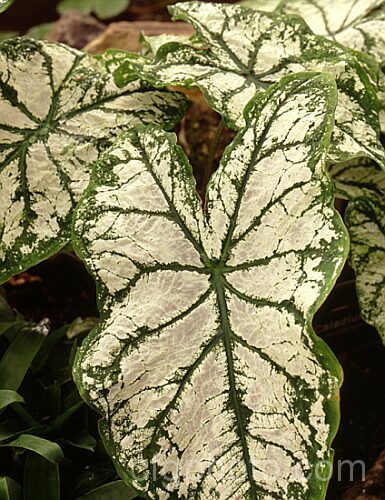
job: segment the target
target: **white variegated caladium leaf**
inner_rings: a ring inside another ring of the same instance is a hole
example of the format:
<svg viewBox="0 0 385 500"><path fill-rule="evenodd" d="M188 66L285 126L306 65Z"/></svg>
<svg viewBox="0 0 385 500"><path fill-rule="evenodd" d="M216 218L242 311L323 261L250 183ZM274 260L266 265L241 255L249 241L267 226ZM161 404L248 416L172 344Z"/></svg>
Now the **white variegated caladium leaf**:
<svg viewBox="0 0 385 500"><path fill-rule="evenodd" d="M82 396L104 416L101 426L102 437L120 473L129 484L152 499L187 498L322 499L326 488L323 466L332 459L331 445L338 419L338 389L341 371L331 351L312 331L312 317L332 287L345 261L348 243L345 229L333 206L333 192L330 179L324 170L333 124L337 94L334 80L328 75L302 74L287 77L256 99L248 111L247 124L224 154L220 167L209 182L204 211L196 194L191 168L183 151L176 144L176 137L156 127L140 128L123 135L96 165L90 186L74 217L74 246L97 281L101 322L81 346L74 363L74 376Z"/></svg>
<svg viewBox="0 0 385 500"><path fill-rule="evenodd" d="M385 154L379 139L379 126L377 90L369 81L365 70L351 51L322 37L314 35L299 17L258 12L238 5L210 4L199 2L179 3L170 9L175 19L187 21L192 24L205 49L201 49L178 43L169 43L159 49L154 62L141 66L140 73L155 85L169 85L198 86L202 90L211 106L221 114L231 128L241 128L244 124L243 110L245 106L256 93L267 88L285 75L301 71L317 71L328 72L336 78L339 94L335 128L330 156L332 162L344 161L362 156L371 158L385 168ZM124 69L116 73L118 85L124 83ZM130 75L131 65L126 63Z"/></svg>
<svg viewBox="0 0 385 500"><path fill-rule="evenodd" d="M356 284L358 297L363 318L377 329L385 344L385 199L373 196L366 196L349 203L345 218L351 240L351 263L356 273Z"/></svg>
<svg viewBox="0 0 385 500"><path fill-rule="evenodd" d="M330 173L334 181L336 196L341 199L352 200L365 196L380 198L385 196L385 172L378 167L378 165L364 158L353 161L344 163L344 162L334 165L330 169Z"/></svg>
<svg viewBox="0 0 385 500"><path fill-rule="evenodd" d="M187 104L183 96L165 91L148 89L136 80L121 88L117 87L112 76L101 62L68 47L25 39L13 39L2 43L0 49L0 282L50 256L67 243L70 236L70 222L73 208L89 182L90 165L117 134L131 126L155 122L170 128L182 117Z"/></svg>
<svg viewBox="0 0 385 500"><path fill-rule="evenodd" d="M377 59L380 63L385 64L385 0L336 0L331 7L330 0L265 0L247 0L244 5L269 12L276 11L288 14L296 14L302 17L314 33L322 35L353 49L367 53Z"/></svg>

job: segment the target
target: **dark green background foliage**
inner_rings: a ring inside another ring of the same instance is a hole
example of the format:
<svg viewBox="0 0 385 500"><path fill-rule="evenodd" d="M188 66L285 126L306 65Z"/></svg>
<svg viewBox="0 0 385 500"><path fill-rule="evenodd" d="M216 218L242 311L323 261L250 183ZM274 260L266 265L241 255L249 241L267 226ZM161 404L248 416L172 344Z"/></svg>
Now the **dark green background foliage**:
<svg viewBox="0 0 385 500"><path fill-rule="evenodd" d="M0 500L41 500L72 499L83 498L90 499L107 498L111 499L133 498L132 494L117 476L114 468L101 443L97 429L98 415L82 401L72 380L71 365L78 344L94 325L94 320L78 321L54 331L49 331L48 324L44 321L38 325L25 321L23 317L11 310L0 294L0 471Z"/></svg>

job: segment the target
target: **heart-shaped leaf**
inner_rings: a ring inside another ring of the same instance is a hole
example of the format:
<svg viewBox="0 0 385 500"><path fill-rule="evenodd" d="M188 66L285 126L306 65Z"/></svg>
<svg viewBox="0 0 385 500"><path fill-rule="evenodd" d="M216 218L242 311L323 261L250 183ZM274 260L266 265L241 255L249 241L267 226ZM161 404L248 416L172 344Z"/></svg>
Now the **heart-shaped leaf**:
<svg viewBox="0 0 385 500"><path fill-rule="evenodd" d="M351 262L356 274L356 285L362 316L370 324L376 327L385 343L385 289L384 285L385 279L385 204L384 197L378 199L374 195L360 198L349 203L345 218L351 239Z"/></svg>
<svg viewBox="0 0 385 500"><path fill-rule="evenodd" d="M260 10L273 11L289 14L296 14L302 17L314 33L322 35L358 51L366 52L377 59L380 63L385 64L385 0L336 0L331 7L330 0L284 0L280 1L262 0L248 0L243 4Z"/></svg>
<svg viewBox="0 0 385 500"><path fill-rule="evenodd" d="M69 241L69 224L74 206L88 184L90 165L113 137L128 127L143 123L158 123L170 129L182 117L186 107L185 98L178 94L145 88L137 81L133 81L123 88L118 88L101 60L95 60L83 53L62 45L51 44L25 39L12 39L0 45L0 194L0 282L50 256Z"/></svg>
<svg viewBox="0 0 385 500"><path fill-rule="evenodd" d="M245 106L256 93L267 88L285 75L300 71L319 71L331 73L336 78L339 94L335 129L329 158L333 163L363 156L372 159L385 168L385 152L379 140L379 127L377 89L369 82L368 75L351 51L322 37L315 36L297 16L286 16L258 12L237 5L211 4L199 2L180 3L170 9L176 19L184 20L192 24L206 49L202 50L183 44L169 43L159 49L154 63L140 66L139 70L153 85L168 84L200 87L212 107L222 114L231 127L238 128L244 125L243 111ZM118 83L124 83L124 67L131 75L132 67L131 61L126 61L116 73Z"/></svg>
<svg viewBox="0 0 385 500"><path fill-rule="evenodd" d="M330 446L338 421L339 364L324 343L315 336L311 326L312 316L331 289L347 256L347 236L338 214L334 211L332 185L323 168L333 126L337 95L334 80L327 75L306 74L287 77L257 98L248 113L247 124L224 154L221 165L209 183L204 212L195 192L191 166L173 136L156 127L140 128L122 136L95 167L93 180L75 215L74 232L75 247L97 281L102 323L89 335L78 352L74 366L74 376L82 396L102 413L101 435L123 479L150 498L253 498L296 499L323 498L327 483L324 476L332 455Z"/></svg>

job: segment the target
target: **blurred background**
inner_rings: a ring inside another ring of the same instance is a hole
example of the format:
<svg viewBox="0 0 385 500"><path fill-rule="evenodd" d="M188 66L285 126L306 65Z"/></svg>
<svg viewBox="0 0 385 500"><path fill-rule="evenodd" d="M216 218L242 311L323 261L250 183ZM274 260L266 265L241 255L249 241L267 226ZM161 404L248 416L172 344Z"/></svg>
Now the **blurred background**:
<svg viewBox="0 0 385 500"><path fill-rule="evenodd" d="M170 18L167 12L167 5L178 3L178 0L31 0L16 0L10 9L0 16L0 29L4 37L4 32L15 32L19 34L24 34L33 27L40 26L42 30L51 28L46 23L52 23L58 20L61 14L65 13L72 10L76 10L84 14L93 14L97 19L103 23L114 21L157 20L166 20ZM215 3L236 3L237 0L223 0Z"/></svg>

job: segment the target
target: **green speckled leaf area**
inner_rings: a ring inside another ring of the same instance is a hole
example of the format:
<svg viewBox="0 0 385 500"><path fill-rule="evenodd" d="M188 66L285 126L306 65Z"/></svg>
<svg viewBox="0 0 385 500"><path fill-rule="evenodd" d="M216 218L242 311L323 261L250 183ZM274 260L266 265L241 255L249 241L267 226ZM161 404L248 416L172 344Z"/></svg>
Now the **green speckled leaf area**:
<svg viewBox="0 0 385 500"><path fill-rule="evenodd" d="M170 128L183 116L186 106L185 98L178 94L144 88L138 81L131 82L123 88L118 88L101 61L94 60L85 54L64 46L18 38L4 42L0 48L0 282L50 256L67 243L70 237L70 222L73 208L89 183L90 165L117 134L131 126L155 122Z"/></svg>
<svg viewBox="0 0 385 500"><path fill-rule="evenodd" d="M176 144L176 137L155 127L140 128L122 136L96 165L92 182L74 216L74 247L97 281L101 321L79 349L74 366L74 376L82 396L104 416L100 432L121 476L134 488L150 499L188 498L193 499L322 499L327 488L326 469L332 458L331 444L339 419L337 395L342 373L334 356L312 330L312 317L334 284L346 258L348 243L345 229L333 206L333 188L324 166L333 126L337 94L333 78L313 73L286 77L253 102L248 110L247 125L225 152L220 167L209 182L204 208L196 194L192 170L184 153Z"/></svg>
<svg viewBox="0 0 385 500"><path fill-rule="evenodd" d="M314 33L325 36L350 48L367 53L377 59L380 63L385 64L385 0L336 0L331 4L330 0L284 0L280 1L262 0L248 0L243 4L261 10L272 11L276 10L282 13L299 15L303 18Z"/></svg>
<svg viewBox="0 0 385 500"><path fill-rule="evenodd" d="M358 296L363 317L368 323L376 327L385 343L385 199L374 196L368 197L363 197L349 203L345 218L351 240L351 263L356 273L356 283Z"/></svg>
<svg viewBox="0 0 385 500"><path fill-rule="evenodd" d="M0 13L5 12L14 2L14 0L0 0Z"/></svg>
<svg viewBox="0 0 385 500"><path fill-rule="evenodd" d="M260 12L237 5L189 2L178 4L170 8L175 19L190 22L206 49L201 49L178 43L169 43L159 49L154 63L143 67L141 72L154 85L173 84L187 86L197 86L202 90L211 106L218 111L233 129L244 126L243 109L256 93L264 90L286 75L303 71L313 71L328 72L336 78L339 94L335 127L329 161L333 163L363 156L371 158L385 169L385 154L379 139L380 128L379 124L377 90L370 82L365 70L351 51L322 37L314 35L298 16L285 16ZM117 71L120 81L124 81L124 71Z"/></svg>

